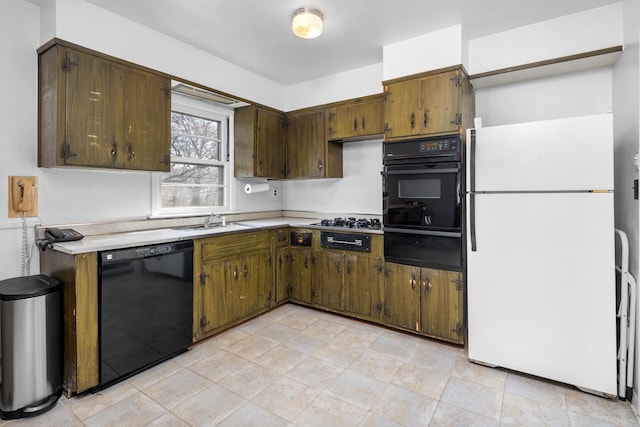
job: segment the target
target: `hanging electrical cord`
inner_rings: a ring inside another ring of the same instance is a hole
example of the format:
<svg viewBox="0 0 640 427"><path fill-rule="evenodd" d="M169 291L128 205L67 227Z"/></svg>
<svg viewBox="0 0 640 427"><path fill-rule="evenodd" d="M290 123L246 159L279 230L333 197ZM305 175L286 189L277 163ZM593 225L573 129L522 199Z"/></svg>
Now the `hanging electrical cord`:
<svg viewBox="0 0 640 427"><path fill-rule="evenodd" d="M25 212L23 212L22 217L22 276L29 276L30 274L31 254L29 246L27 221L26 219Z"/></svg>

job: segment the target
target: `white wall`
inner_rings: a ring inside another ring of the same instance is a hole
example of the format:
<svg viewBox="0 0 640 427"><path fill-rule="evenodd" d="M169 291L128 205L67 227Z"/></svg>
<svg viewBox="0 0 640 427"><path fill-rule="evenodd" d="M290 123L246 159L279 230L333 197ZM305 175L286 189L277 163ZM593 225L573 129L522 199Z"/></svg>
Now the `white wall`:
<svg viewBox="0 0 640 427"><path fill-rule="evenodd" d="M630 259L629 270L636 279L640 279L639 214L638 200L634 200L632 190L633 180L638 178L638 171L634 164L633 155L639 152L640 90L640 57L639 53L640 3L636 0L624 0L624 54L615 65L613 75L615 162L615 215L616 227L624 231L628 236L630 248ZM636 367L636 377L634 387L634 405L636 413L640 413L638 386L638 371ZM636 350L636 359L639 354ZM640 342L636 337L636 343ZM634 366L638 367L638 361Z"/></svg>

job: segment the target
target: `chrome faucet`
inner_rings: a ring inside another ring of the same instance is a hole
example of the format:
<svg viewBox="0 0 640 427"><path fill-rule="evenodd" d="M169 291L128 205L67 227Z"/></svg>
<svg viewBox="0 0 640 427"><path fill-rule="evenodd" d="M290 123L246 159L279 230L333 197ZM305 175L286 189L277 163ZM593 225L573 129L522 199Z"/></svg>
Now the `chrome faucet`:
<svg viewBox="0 0 640 427"><path fill-rule="evenodd" d="M212 222L214 219L219 217L219 215L212 212L209 217L206 218L203 225L205 229L211 228L212 226Z"/></svg>

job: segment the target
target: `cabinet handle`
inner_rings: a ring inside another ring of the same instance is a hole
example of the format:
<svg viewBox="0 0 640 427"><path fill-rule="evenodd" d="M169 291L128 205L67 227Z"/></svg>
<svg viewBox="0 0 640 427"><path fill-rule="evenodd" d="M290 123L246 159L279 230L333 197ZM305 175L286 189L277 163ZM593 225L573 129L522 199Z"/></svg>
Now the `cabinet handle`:
<svg viewBox="0 0 640 427"><path fill-rule="evenodd" d="M412 130L415 126L415 114L416 113L412 112L410 118L410 126Z"/></svg>
<svg viewBox="0 0 640 427"><path fill-rule="evenodd" d="M248 269L246 264L244 264L243 273L243 277L245 277L246 278L248 274Z"/></svg>
<svg viewBox="0 0 640 427"><path fill-rule="evenodd" d="M341 273L341 262L338 261L334 264L336 265L336 269L338 273Z"/></svg>
<svg viewBox="0 0 640 427"><path fill-rule="evenodd" d="M348 260L347 263L347 273L350 274L352 270L352 264L351 260Z"/></svg>
<svg viewBox="0 0 640 427"><path fill-rule="evenodd" d="M317 166L319 170L322 170L324 166L323 167L323 163L322 160L319 160L318 162L318 166Z"/></svg>
<svg viewBox="0 0 640 427"><path fill-rule="evenodd" d="M260 160L258 166L261 171L263 168L263 162L264 161Z"/></svg>
<svg viewBox="0 0 640 427"><path fill-rule="evenodd" d="M362 130L365 130L365 117L363 116L361 120L361 124Z"/></svg>
<svg viewBox="0 0 640 427"><path fill-rule="evenodd" d="M428 127L428 112L426 111L424 111L423 116L423 127L426 128Z"/></svg>
<svg viewBox="0 0 640 427"><path fill-rule="evenodd" d="M416 285L416 280L415 273L412 273L410 282L412 289L415 289Z"/></svg>
<svg viewBox="0 0 640 427"><path fill-rule="evenodd" d="M135 151L134 153L132 145L129 145L128 148L128 153L127 157L130 162L135 156Z"/></svg>
<svg viewBox="0 0 640 427"><path fill-rule="evenodd" d="M432 284L428 278L427 280L422 282L423 286L425 290L425 293L429 293L431 291L432 285Z"/></svg>
<svg viewBox="0 0 640 427"><path fill-rule="evenodd" d="M112 147L110 154L113 157L111 158L115 158L117 155L117 144L113 142Z"/></svg>
<svg viewBox="0 0 640 427"><path fill-rule="evenodd" d="M309 259L308 256L305 256L304 265L305 269L309 268L308 267L308 263Z"/></svg>
<svg viewBox="0 0 640 427"><path fill-rule="evenodd" d="M236 281L237 281L238 277L238 271L237 267L238 266L234 267L233 276Z"/></svg>
<svg viewBox="0 0 640 427"><path fill-rule="evenodd" d="M357 118L354 118L353 125L353 130L354 132L357 131L358 124L357 122Z"/></svg>

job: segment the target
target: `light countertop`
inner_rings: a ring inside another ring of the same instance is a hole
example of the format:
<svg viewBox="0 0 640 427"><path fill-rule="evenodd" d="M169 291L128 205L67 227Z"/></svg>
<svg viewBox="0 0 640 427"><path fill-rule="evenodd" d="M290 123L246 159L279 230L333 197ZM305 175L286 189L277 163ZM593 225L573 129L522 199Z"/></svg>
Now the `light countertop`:
<svg viewBox="0 0 640 427"><path fill-rule="evenodd" d="M381 234L383 230L332 228L312 225L320 221L315 218L276 217L241 221L229 223L225 226L217 226L208 229L184 227L172 227L86 236L83 240L76 241L55 243L52 249L65 253L73 255L77 254L164 243L178 241L189 240L222 234L288 226L338 230L345 232L357 232Z"/></svg>

